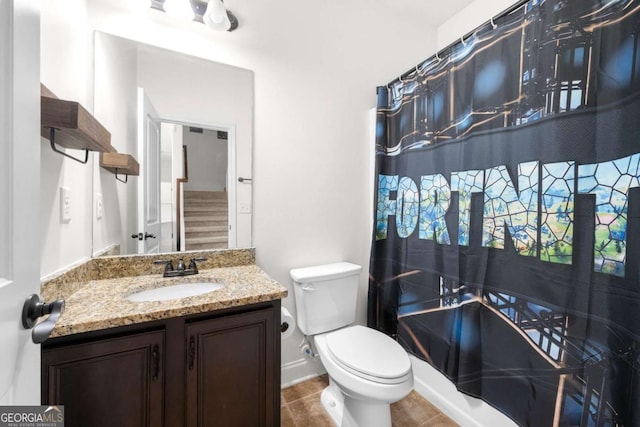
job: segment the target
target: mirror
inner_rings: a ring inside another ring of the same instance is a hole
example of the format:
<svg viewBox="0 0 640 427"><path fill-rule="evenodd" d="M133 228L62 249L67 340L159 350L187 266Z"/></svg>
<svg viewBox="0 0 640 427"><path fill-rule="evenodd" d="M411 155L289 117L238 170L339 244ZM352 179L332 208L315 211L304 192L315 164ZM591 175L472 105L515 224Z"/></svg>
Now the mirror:
<svg viewBox="0 0 640 427"><path fill-rule="evenodd" d="M140 164L140 177L117 177L128 182L117 181L112 173L100 167L97 159L93 177L94 218L93 223L93 256L176 251L178 244L181 250L196 250L252 246L252 199L253 71L243 69L152 46L96 31L94 41L94 115L111 133L111 143L118 152L133 155ZM157 188L158 197L149 197L150 188ZM159 222L159 228L150 228L151 221ZM158 152L150 152L150 146L158 146ZM149 135L158 136L154 143Z"/></svg>

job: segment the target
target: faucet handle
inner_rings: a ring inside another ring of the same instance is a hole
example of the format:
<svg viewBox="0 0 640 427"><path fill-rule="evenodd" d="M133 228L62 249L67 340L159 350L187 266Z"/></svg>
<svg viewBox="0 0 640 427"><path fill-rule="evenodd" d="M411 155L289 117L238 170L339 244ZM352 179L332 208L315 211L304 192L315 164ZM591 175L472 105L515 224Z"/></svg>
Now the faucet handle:
<svg viewBox="0 0 640 427"><path fill-rule="evenodd" d="M173 271L174 269L173 264L171 260L154 260L153 263L156 264L165 264L165 272L168 271Z"/></svg>
<svg viewBox="0 0 640 427"><path fill-rule="evenodd" d="M195 270L196 274L198 270L196 262L205 261L208 259L201 257L197 257L199 258L193 258L190 260L189 269Z"/></svg>

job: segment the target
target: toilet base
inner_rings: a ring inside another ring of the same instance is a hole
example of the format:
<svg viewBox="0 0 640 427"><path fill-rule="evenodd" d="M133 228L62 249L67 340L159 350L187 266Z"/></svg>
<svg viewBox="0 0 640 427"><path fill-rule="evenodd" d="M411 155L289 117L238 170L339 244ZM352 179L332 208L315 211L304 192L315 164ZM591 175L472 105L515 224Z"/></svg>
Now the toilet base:
<svg viewBox="0 0 640 427"><path fill-rule="evenodd" d="M325 388L321 394L321 402L325 410L330 416L335 425L339 427L391 427L391 421L390 404L379 401L355 399L344 394L330 377L330 385Z"/></svg>
<svg viewBox="0 0 640 427"><path fill-rule="evenodd" d="M324 409L329 415L336 426L342 426L342 421L344 409L344 396L330 378L330 385L323 390L321 394L321 402Z"/></svg>

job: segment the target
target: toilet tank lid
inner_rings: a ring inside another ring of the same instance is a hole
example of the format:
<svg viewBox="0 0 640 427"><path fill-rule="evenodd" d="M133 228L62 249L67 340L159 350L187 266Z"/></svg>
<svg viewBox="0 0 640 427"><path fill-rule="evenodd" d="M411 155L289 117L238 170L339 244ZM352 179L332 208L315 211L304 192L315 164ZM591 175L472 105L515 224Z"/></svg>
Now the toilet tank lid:
<svg viewBox="0 0 640 427"><path fill-rule="evenodd" d="M290 270L290 275L293 280L298 283L304 283L328 280L336 279L361 273L362 266L346 262L339 262L337 263L327 264L307 267L294 269Z"/></svg>

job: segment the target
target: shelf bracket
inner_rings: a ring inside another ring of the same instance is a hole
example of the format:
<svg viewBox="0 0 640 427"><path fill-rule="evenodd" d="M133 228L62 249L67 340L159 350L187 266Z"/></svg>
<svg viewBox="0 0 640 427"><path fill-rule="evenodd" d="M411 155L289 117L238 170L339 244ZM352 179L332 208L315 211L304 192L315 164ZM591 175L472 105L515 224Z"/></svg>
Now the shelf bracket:
<svg viewBox="0 0 640 427"><path fill-rule="evenodd" d="M128 181L128 176L130 175L126 174L124 175L125 177L125 179L120 178L118 175L118 168L115 168L115 179L121 182L126 184Z"/></svg>
<svg viewBox="0 0 640 427"><path fill-rule="evenodd" d="M84 161L80 159L70 155L63 151L58 149L55 144L55 134L56 128L50 127L50 144L53 151L66 157L85 165L88 161L89 154L89 150L85 148L85 157Z"/></svg>

